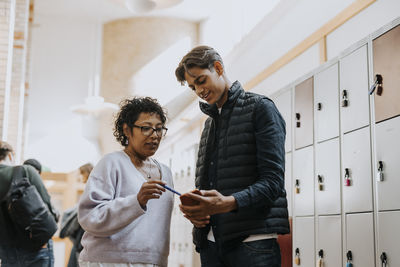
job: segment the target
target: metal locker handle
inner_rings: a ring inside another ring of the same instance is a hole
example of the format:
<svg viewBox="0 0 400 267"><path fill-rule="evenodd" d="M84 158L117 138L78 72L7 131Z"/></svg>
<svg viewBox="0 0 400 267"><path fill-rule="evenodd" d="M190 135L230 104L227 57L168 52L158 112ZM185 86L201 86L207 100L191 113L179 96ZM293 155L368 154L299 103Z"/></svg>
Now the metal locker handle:
<svg viewBox="0 0 400 267"><path fill-rule="evenodd" d="M384 171L383 173L384 166L383 161L378 161L378 166L377 181L380 182L384 181Z"/></svg>
<svg viewBox="0 0 400 267"><path fill-rule="evenodd" d="M342 104L341 102L342 107L348 107L349 103L347 90L343 90L342 93Z"/></svg>
<svg viewBox="0 0 400 267"><path fill-rule="evenodd" d="M301 125L300 120L300 116L301 118L300 113L296 113L295 116L296 114L295 118L296 116L296 127L299 128L300 128Z"/></svg>

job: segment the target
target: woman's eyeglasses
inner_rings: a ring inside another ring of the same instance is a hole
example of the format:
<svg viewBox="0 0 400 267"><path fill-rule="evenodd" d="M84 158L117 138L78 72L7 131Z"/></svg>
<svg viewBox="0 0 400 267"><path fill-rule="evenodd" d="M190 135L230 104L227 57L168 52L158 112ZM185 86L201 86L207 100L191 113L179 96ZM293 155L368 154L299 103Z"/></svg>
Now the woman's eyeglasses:
<svg viewBox="0 0 400 267"><path fill-rule="evenodd" d="M168 129L165 127L154 128L149 126L143 126L133 125L133 127L140 128L143 135L146 136L150 136L155 132L158 137L164 137L166 134Z"/></svg>

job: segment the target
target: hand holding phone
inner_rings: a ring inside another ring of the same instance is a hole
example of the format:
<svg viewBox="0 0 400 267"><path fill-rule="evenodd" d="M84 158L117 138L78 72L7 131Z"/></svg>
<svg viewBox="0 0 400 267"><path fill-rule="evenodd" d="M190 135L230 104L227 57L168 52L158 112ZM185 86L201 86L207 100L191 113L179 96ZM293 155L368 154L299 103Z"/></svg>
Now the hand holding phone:
<svg viewBox="0 0 400 267"><path fill-rule="evenodd" d="M180 196L181 203L186 206L193 206L199 204L199 201L192 199L188 193L185 193ZM191 193L199 195L202 195L200 191L201 190L196 189L192 191L191 192Z"/></svg>

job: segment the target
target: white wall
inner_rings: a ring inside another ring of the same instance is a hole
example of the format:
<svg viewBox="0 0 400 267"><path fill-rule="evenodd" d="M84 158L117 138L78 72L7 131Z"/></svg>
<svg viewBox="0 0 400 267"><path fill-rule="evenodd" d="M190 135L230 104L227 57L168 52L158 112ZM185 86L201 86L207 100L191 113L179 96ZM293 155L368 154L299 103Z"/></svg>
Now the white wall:
<svg viewBox="0 0 400 267"><path fill-rule="evenodd" d="M250 80L296 45L314 32L354 1L344 0L329 0L325 1L313 0L283 0L276 8L280 16L279 20L272 15L265 18L249 35L246 41L238 45L234 51L227 56L229 76L233 79L239 79L243 84ZM370 6L351 19L327 37L327 49L328 59L332 59L345 49L394 19L400 16L400 0L378 0ZM311 48L289 64L276 73L272 75L255 89L268 94L280 89L315 68L319 65L319 51L317 47Z"/></svg>
<svg viewBox="0 0 400 267"><path fill-rule="evenodd" d="M27 119L29 123L28 129L27 146L25 158L32 157L36 158L53 171L70 171L87 162L96 162L99 156L99 150L95 140L84 138L82 132L86 129L81 127L81 117L71 112L69 108L74 105L83 104L84 100L88 93L88 80L93 67L94 40L96 27L94 23L74 18L51 16L36 14L35 21L32 31L32 55L31 84L29 92Z"/></svg>

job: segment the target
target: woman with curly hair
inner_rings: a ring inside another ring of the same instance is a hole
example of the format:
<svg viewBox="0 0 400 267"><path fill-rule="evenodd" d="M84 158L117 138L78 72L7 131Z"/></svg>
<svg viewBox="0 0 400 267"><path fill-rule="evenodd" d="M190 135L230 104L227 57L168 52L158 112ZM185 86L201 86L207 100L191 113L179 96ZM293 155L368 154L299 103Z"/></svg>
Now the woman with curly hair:
<svg viewBox="0 0 400 267"><path fill-rule="evenodd" d="M170 169L152 158L167 130L165 126L166 116L162 108L155 99L146 97L124 100L115 122L114 136L125 149L105 155L91 172L84 192L79 203L78 214L79 223L85 231L82 241L83 249L80 255L80 266L146 267L151 266L167 266L167 260L169 252L169 230L174 197L171 192L165 191L164 186L172 187L172 175Z"/></svg>

